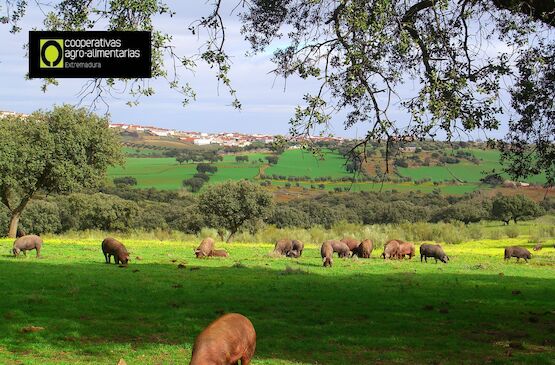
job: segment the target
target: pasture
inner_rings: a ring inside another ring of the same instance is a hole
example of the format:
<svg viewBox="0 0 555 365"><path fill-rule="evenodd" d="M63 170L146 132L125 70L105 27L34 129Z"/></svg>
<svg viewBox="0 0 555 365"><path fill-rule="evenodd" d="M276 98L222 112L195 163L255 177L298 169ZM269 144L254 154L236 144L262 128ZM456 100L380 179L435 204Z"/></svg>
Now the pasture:
<svg viewBox="0 0 555 365"><path fill-rule="evenodd" d="M493 170L499 173L502 169L500 162L500 155L499 151L475 149L463 149L463 151L470 152L480 160L480 164L477 165L466 160L462 160L457 164L447 164L443 166L426 166L406 168L397 168L398 172L403 176L409 176L415 180L419 180L425 178L429 178L435 182L440 182L455 179L475 184L475 186L479 185L481 179ZM534 176L524 180L530 183L545 183L545 174ZM508 175L501 174L505 179L509 179Z"/></svg>
<svg viewBox="0 0 555 365"><path fill-rule="evenodd" d="M43 259L36 259L32 251L25 257L13 258L8 253L14 240L0 238L0 287L3 297L0 303L0 364L116 364L121 357L129 364L187 364L196 335L211 321L226 312L239 312L249 317L255 326L258 337L254 365L332 364L473 364L484 363L553 364L555 321L555 253L552 240L527 263L503 262L503 247L509 245L533 246L526 237L498 240L482 240L443 246L451 259L450 264L420 263L419 259L392 261L379 260L380 249L374 250L372 259L334 259L334 267L322 268L318 244L307 244L301 259L275 258L268 254L274 246L269 243L217 243L216 248L225 248L230 254L229 258L194 259L193 250L198 243L135 238L121 239L130 250L132 260L129 266L106 265L100 249L101 235L83 233L78 240L71 236L44 236ZM41 327L38 331L25 333L30 326Z"/></svg>

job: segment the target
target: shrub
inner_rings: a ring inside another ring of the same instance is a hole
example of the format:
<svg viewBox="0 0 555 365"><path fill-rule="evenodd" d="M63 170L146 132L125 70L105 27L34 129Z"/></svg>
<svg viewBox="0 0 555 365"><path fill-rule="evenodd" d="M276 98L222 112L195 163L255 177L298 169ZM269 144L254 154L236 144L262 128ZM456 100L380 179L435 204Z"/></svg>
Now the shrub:
<svg viewBox="0 0 555 365"><path fill-rule="evenodd" d="M44 200L31 200L23 212L20 223L21 226L27 234L59 233L62 227L60 217L60 211L58 206L56 203Z"/></svg>

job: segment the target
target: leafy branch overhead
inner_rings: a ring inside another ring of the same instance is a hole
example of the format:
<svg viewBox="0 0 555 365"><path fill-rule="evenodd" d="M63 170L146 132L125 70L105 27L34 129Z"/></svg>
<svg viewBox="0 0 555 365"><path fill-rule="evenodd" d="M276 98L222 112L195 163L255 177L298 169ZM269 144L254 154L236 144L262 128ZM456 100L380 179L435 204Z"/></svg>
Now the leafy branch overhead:
<svg viewBox="0 0 555 365"><path fill-rule="evenodd" d="M503 141L490 141L503 152L507 171L517 178L545 172L549 186L555 184L554 151L555 129L553 95L555 87L553 67L555 54L552 31L555 24L555 2L539 0L410 0L250 0L210 0L208 15L188 26L192 34L205 34L205 43L197 56L174 55L170 36L152 28L152 17L156 15L175 15L168 6L157 1L121 0L104 1L66 0L58 2L44 19L48 29L87 29L97 25L100 18L111 29L153 30L156 38L154 72L157 77L169 78L171 86L178 88L176 63L192 69L200 59L215 68L217 79L231 92L234 107L241 107L228 74L232 63L226 49L226 21L229 9L242 22L242 33L250 45L250 54L265 52L278 38L284 46L273 53L274 73L279 76L318 80L319 86L315 93L306 95L290 121L291 134L296 137L327 128L332 117L342 111L346 130L362 123L368 131L361 144L362 148L368 141L393 141L440 137L460 138L472 132L497 130L507 120L509 130ZM8 0L5 21L15 26L25 12L26 0ZM153 91L143 80L134 80L131 95L150 95ZM94 92L106 94L117 89L110 80L93 85ZM195 98L193 90L184 85L185 101ZM170 53L174 67L165 64L163 55Z"/></svg>

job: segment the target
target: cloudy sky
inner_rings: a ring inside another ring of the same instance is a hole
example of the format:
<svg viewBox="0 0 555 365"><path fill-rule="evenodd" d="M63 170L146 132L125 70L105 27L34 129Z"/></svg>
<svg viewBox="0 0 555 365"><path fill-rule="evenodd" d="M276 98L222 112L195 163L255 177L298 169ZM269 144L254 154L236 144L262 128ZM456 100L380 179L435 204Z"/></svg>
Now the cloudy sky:
<svg viewBox="0 0 555 365"><path fill-rule="evenodd" d="M167 82L163 80L151 80L149 84L157 90L154 96L141 99L139 106L130 107L125 104L128 99L121 97L106 98L112 121L158 126L183 130L194 130L206 132L229 131L282 134L288 133L288 120L293 116L295 107L306 93L314 91L318 86L318 82L292 78L285 81L269 74L273 67L269 53L252 57L244 56L248 46L240 34L240 25L235 16L226 16L226 47L233 60L231 78L243 107L240 112L229 106L232 100L223 87L219 88L213 72L204 64L199 64L194 73L182 70L179 76L192 85L197 95L197 100L184 108L181 104L181 96L168 88ZM40 108L47 109L53 105L65 103L76 104L80 99L79 93L85 80L59 79L59 86L53 86L45 93L40 91L41 80L25 80L24 75L29 69L23 46L27 41L29 29L41 29L43 14L34 5L30 5L30 10L21 24L23 31L15 35L8 33L8 25L0 25L0 109L28 113ZM203 42L187 30L191 22L208 13L210 9L204 0L184 1L171 1L166 1L177 14L173 17L156 17L156 24L159 29L172 35L177 54L188 55L196 53ZM352 137L363 137L367 127L359 125L345 131L342 124L343 115L338 115L331 121L331 132L336 135ZM393 108L393 119L402 120L407 117ZM101 105L97 111L102 114L107 110ZM230 9L226 9L223 13L228 15Z"/></svg>

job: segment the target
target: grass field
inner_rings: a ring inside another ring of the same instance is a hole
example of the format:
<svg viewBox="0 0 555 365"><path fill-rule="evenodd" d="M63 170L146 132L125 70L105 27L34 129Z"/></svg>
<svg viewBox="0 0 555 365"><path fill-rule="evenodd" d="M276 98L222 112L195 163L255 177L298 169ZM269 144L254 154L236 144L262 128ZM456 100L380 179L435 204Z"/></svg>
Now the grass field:
<svg viewBox="0 0 555 365"><path fill-rule="evenodd" d="M196 172L196 163L184 163L180 165L174 158L128 158L126 160L125 166L110 168L108 174L110 179L123 176L134 176L137 180L137 187L142 188L153 188L173 190L182 188L182 181L193 176ZM223 161L215 164L218 168L217 172L211 176L210 183L218 182L230 180L252 179L258 174L261 163L256 159L254 162L240 163L235 162L234 156L225 156Z"/></svg>
<svg viewBox="0 0 555 365"><path fill-rule="evenodd" d="M434 181L438 182L455 179L472 183L480 183L480 179L493 170L497 172L501 172L500 155L499 151L474 149L465 149L464 151L470 152L481 161L479 165L474 164L466 160L461 160L460 164L448 164L444 166L429 166L406 168L398 168L399 173L403 176L409 176L415 180L426 178L430 178ZM545 183L545 175L540 175L524 180L528 182ZM507 179L508 175L502 175Z"/></svg>
<svg viewBox="0 0 555 365"><path fill-rule="evenodd" d="M0 364L116 364L121 357L129 364L188 364L194 338L210 322L225 312L239 312L249 317L257 330L257 347L253 364L297 365L302 364L553 364L555 321L555 249L547 246L528 263L502 262L503 246L517 244L530 247L527 236L499 241L484 240L444 246L452 261L448 264L421 263L417 260L382 261L375 251L371 260L336 259L332 269L322 269L318 246L308 243L302 258L295 260L268 257L272 244L216 244L230 252L230 258L196 260L193 255L194 242L162 241L130 239L125 241L133 259L127 268L104 264L100 248L100 238L84 234L82 239L46 236L41 260L33 256L14 258L8 255L12 240L0 239L0 291L4 294L0 304ZM31 326L43 327L40 331L24 334L23 329Z"/></svg>
<svg viewBox="0 0 555 365"><path fill-rule="evenodd" d="M298 176L321 177L330 176L334 178L352 175L346 171L344 164L346 159L339 154L328 151L324 151L324 160L319 160L309 152L298 149L296 150L286 150L279 158L278 165L268 167L265 172L266 175Z"/></svg>

